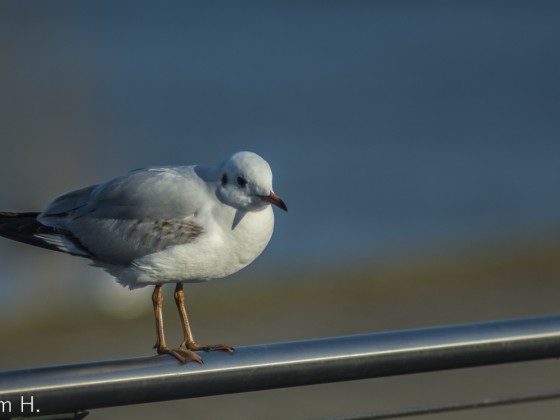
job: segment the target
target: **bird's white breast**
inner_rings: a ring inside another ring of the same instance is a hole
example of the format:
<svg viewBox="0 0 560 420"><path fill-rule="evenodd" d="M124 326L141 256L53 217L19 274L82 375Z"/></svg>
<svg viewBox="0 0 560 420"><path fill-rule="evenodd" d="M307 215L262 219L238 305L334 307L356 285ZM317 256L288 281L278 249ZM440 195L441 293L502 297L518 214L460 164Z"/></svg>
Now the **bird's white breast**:
<svg viewBox="0 0 560 420"><path fill-rule="evenodd" d="M199 221L204 228L204 232L193 242L174 246L135 260L131 264L115 273L120 283L131 288L137 288L152 284L159 284L175 282L195 282L225 277L236 272L252 262L264 250L270 239L273 231L274 219L272 208L268 206L259 211L244 212L242 218L236 219L237 211L229 207L220 209L220 218L210 213L199 214L193 221Z"/></svg>

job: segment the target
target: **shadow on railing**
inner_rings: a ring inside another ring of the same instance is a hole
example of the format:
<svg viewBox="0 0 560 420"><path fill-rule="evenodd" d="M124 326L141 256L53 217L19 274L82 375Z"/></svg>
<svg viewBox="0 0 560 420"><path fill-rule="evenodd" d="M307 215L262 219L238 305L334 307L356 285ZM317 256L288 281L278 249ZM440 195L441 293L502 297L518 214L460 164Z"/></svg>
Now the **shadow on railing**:
<svg viewBox="0 0 560 420"><path fill-rule="evenodd" d="M96 362L92 363L0 372L0 419L68 413L78 413L59 418L83 418L87 409L187 398L396 375L558 357L560 353L560 315L535 318L530 318L368 334L241 347L237 347L235 353L211 352L204 355L205 365L194 364L180 365L173 357L165 356Z"/></svg>

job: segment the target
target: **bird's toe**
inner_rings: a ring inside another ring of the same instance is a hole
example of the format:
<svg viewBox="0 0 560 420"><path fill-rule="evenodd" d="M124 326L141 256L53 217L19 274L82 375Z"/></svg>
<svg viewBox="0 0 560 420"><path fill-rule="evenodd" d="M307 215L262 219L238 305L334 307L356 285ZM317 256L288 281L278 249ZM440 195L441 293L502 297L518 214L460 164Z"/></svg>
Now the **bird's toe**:
<svg viewBox="0 0 560 420"><path fill-rule="evenodd" d="M202 358L192 350L184 347L178 348L158 348L157 350L158 354L167 354L172 356L178 360L181 364L185 364L191 362L195 362L200 364L204 364Z"/></svg>
<svg viewBox="0 0 560 420"><path fill-rule="evenodd" d="M215 345L201 345L195 342L184 342L181 344L181 348L185 348L194 351L225 351L231 353L235 352L234 351L233 347L226 345L219 344Z"/></svg>

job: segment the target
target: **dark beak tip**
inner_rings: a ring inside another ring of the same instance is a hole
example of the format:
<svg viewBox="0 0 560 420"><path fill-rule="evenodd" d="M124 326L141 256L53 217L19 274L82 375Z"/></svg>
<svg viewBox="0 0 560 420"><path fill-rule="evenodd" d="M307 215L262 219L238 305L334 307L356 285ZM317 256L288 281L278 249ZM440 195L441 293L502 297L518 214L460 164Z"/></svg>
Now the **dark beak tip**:
<svg viewBox="0 0 560 420"><path fill-rule="evenodd" d="M270 193L270 195L266 196L261 196L262 199L269 202L271 204L276 206L284 211L288 212L288 209L286 205L282 199L275 194L274 193Z"/></svg>
<svg viewBox="0 0 560 420"><path fill-rule="evenodd" d="M288 209L285 203L281 200L280 201L277 206L281 209L285 211L286 212L288 212Z"/></svg>

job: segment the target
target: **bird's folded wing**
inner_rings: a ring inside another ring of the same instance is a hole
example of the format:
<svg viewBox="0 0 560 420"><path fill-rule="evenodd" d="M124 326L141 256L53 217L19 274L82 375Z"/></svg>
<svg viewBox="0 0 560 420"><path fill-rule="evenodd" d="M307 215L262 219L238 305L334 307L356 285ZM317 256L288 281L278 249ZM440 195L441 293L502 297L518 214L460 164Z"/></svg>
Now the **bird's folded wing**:
<svg viewBox="0 0 560 420"><path fill-rule="evenodd" d="M62 195L49 204L39 218L45 221L63 220L67 217L75 218L84 217L91 217L109 219L158 220L169 218L183 218L193 214L203 206L210 193L207 186L189 166L181 170L170 168L153 168L134 171L128 174L105 183L88 187Z"/></svg>
<svg viewBox="0 0 560 420"><path fill-rule="evenodd" d="M205 232L195 218L195 214L201 211L210 193L206 184L199 179L194 172L187 169L180 171L170 168L161 168L135 171L107 183L89 187L63 195L52 202L38 218L41 223L65 231L71 232L83 248L89 250L92 259L112 264L126 264L135 259L166 248L170 246L192 242ZM65 241L58 241L64 247Z"/></svg>

